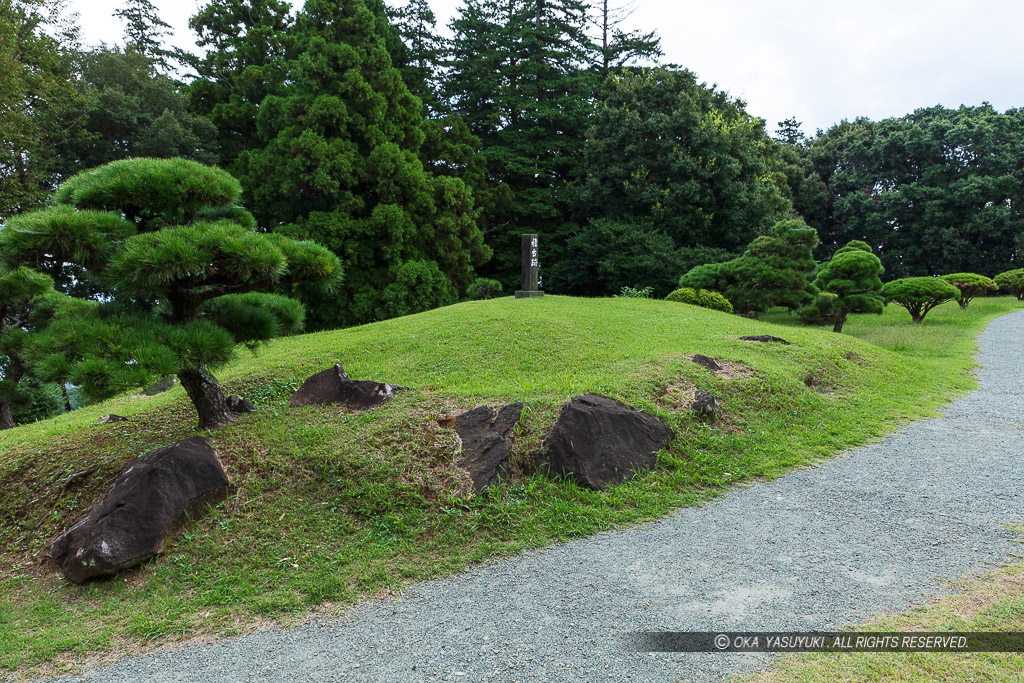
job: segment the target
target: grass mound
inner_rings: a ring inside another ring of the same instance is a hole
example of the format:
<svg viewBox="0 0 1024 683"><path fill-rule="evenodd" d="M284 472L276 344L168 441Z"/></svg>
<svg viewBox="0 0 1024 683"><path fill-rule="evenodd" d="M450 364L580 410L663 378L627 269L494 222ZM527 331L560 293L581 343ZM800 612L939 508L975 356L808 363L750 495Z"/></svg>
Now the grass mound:
<svg viewBox="0 0 1024 683"><path fill-rule="evenodd" d="M924 416L975 383L970 373L976 332L994 316L1020 307L1012 298L980 299L966 312L947 304L913 327L902 310L851 319L847 334L757 321L677 303L638 299L576 299L547 296L541 299L478 301L353 329L281 339L254 356L245 354L219 375L228 389L248 396L259 410L210 435L232 482L231 496L191 527L156 561L107 581L74 587L40 560L46 543L87 511L128 463L140 454L193 434L194 414L180 388L154 397L126 396L0 435L0 671L55 672L122 651L208 633L232 633L315 609L334 613L361 597L399 590L407 583L461 571L467 564L662 515L674 507L696 504L733 483L770 477L869 440L912 418ZM531 462L564 401L587 391L607 395L666 418L678 434L653 471L605 492L595 492L532 472ZM513 401L527 402L524 431L515 443L509 480L483 495L466 494L466 475L456 466L458 443L453 431L442 428L437 419L481 404L497 405ZM411 387L378 410L355 414L339 408L287 408L287 400L303 378L339 362L353 379L375 379ZM690 415L685 397L700 388L719 398L721 416L711 421ZM713 373L689 360L697 352L726 361L727 372ZM755 334L782 335L794 345L750 343L737 337ZM129 422L96 425L97 416L111 412L131 417ZM776 314L775 323L796 323L789 314ZM72 474L94 469L91 474L69 482Z"/></svg>

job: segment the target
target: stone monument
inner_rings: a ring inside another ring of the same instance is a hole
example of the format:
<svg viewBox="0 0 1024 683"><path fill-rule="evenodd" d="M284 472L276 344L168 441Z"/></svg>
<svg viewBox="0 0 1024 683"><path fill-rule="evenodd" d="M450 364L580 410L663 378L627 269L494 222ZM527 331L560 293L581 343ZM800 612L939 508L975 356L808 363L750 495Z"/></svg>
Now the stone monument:
<svg viewBox="0 0 1024 683"><path fill-rule="evenodd" d="M526 298L543 296L543 292L539 288L539 280L538 235L534 234L522 235L522 289L515 292L515 298Z"/></svg>

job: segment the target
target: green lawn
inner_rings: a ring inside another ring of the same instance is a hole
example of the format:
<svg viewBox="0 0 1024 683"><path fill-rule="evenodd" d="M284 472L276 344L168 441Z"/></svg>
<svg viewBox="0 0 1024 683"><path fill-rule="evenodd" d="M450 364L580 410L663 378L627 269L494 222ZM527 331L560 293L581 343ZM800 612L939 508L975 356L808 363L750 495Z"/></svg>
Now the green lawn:
<svg viewBox="0 0 1024 683"><path fill-rule="evenodd" d="M933 311L922 326L912 325L905 310L890 308L884 316L852 316L845 334L799 326L784 312L765 323L670 302L629 299L547 298L474 302L353 329L282 339L253 356L245 352L218 374L229 388L251 397L260 411L210 435L233 483L230 498L193 526L156 561L111 580L75 587L39 560L44 544L89 509L132 457L193 434L194 415L180 388L156 397L126 397L0 434L0 667L0 672L53 673L175 639L243 631L270 620L293 621L316 609L334 614L360 597L401 589L405 583L461 572L470 563L653 518L719 494L731 484L774 476L889 432L908 420L927 415L975 383L971 373L976 334L992 317L1021 308L1013 298L977 299L966 312L950 304ZM678 434L653 471L604 493L534 474L529 466L563 402L584 391L607 394L668 419ZM484 403L494 405L514 399L528 403L527 420L513 455L513 477L484 496L464 495L453 433L437 426L436 417ZM378 379L412 387L379 410L357 414L338 409L288 409L287 398L304 378L338 361L355 379ZM687 414L686 391L705 388L720 398L723 415L711 423ZM694 352L725 359L754 370L733 378L716 377L687 359ZM737 334L783 335L793 346L741 342ZM69 473L98 467L83 484L59 495ZM132 421L98 426L95 418L109 412L132 416Z"/></svg>

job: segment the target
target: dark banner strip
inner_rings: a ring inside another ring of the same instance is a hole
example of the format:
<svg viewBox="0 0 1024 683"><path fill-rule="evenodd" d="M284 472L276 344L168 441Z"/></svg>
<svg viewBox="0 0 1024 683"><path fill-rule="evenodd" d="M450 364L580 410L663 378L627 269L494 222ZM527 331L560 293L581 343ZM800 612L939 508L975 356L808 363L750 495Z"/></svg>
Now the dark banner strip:
<svg viewBox="0 0 1024 683"><path fill-rule="evenodd" d="M629 649L640 652L731 652L736 653L769 652L1024 652L1024 633L1012 632L748 632L641 632L626 637L626 644Z"/></svg>

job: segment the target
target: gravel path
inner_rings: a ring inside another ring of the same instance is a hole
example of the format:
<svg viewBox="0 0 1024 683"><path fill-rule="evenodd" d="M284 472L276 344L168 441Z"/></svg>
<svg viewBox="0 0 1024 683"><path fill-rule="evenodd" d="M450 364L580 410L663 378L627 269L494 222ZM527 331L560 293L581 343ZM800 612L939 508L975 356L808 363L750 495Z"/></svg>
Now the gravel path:
<svg viewBox="0 0 1024 683"><path fill-rule="evenodd" d="M1024 482L1021 469L1024 429L1024 318L1024 312L997 318L982 335L979 356L982 389L954 402L940 418L919 421L880 442L778 480L735 491L700 508L690 508L640 528L604 534L479 567L454 578L412 586L398 601L367 601L354 607L346 619L309 623L288 631L273 630L123 661L73 680L94 681L339 681L643 681L722 680L730 674L754 672L766 662L764 655L627 653L619 645L620 635L637 630L829 630L861 621L876 612L901 610L942 589L940 581L997 563L1016 549L1002 525L1023 522Z"/></svg>

